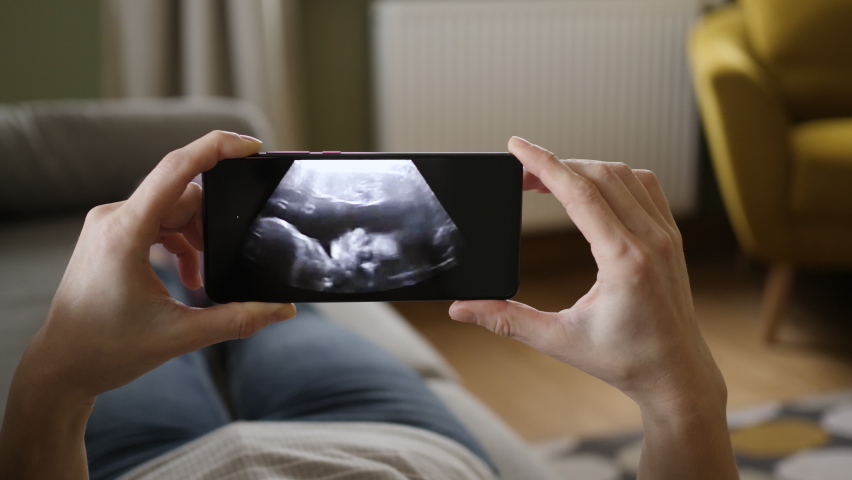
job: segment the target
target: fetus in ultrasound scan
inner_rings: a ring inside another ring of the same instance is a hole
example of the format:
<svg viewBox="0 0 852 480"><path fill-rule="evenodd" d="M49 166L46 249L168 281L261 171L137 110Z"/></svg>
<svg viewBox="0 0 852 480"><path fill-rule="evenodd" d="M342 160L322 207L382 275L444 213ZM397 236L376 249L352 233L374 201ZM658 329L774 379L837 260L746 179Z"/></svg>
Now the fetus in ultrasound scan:
<svg viewBox="0 0 852 480"><path fill-rule="evenodd" d="M389 290L416 284L456 265L462 241L460 232L411 160L296 160L287 172L249 229L243 248L244 265L261 281L283 283L293 287L331 293L363 293Z"/></svg>

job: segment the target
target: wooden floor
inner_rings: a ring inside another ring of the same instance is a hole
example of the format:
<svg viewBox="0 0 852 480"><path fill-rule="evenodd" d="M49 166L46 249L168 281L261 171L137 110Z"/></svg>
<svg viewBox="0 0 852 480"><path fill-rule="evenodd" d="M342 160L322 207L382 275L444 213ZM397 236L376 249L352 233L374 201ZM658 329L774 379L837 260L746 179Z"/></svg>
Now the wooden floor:
<svg viewBox="0 0 852 480"><path fill-rule="evenodd" d="M708 255L688 255L695 305L704 335L728 383L730 408L852 387L852 275L807 273L797 276L792 300L779 331L780 344L769 347L760 342L757 320L765 270L738 257L734 249L722 248ZM637 407L624 395L604 383L513 340L501 338L476 326L452 322L447 316L448 302L428 303L398 303L394 306L441 351L462 377L464 383L527 440L540 440L569 435L603 434L638 427L640 423ZM524 253L528 260L522 263L521 288L516 300L553 312L567 307L585 293L595 280L595 268L584 255L571 253L589 249L578 236L571 234L525 244ZM547 257L559 259L548 264Z"/></svg>

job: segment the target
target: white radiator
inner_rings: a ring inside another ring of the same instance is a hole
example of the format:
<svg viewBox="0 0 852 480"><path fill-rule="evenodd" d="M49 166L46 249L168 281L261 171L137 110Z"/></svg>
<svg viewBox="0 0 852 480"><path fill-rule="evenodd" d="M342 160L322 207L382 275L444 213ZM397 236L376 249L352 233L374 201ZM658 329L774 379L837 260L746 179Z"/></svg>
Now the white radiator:
<svg viewBox="0 0 852 480"><path fill-rule="evenodd" d="M378 148L385 151L504 151L510 135L519 135L549 148L562 158L586 158L624 162L634 167L654 170L659 176L676 216L686 214L695 208L697 191L697 114L694 108L686 56L686 34L700 11L696 0L563 0L559 1L465 0L377 0L373 10L374 91ZM524 232L547 230L570 225L561 206L551 197L527 193L524 199Z"/></svg>

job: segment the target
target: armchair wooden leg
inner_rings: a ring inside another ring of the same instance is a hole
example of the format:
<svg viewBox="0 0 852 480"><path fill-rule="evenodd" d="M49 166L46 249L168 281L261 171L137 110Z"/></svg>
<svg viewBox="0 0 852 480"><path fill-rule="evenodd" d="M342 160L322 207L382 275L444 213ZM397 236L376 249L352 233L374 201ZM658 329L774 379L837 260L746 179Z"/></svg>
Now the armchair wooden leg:
<svg viewBox="0 0 852 480"><path fill-rule="evenodd" d="M762 336L765 342L770 343L774 343L777 328L782 316L784 308L790 293L795 275L795 270L792 265L784 264L776 264L771 267L766 280L763 297L761 312Z"/></svg>

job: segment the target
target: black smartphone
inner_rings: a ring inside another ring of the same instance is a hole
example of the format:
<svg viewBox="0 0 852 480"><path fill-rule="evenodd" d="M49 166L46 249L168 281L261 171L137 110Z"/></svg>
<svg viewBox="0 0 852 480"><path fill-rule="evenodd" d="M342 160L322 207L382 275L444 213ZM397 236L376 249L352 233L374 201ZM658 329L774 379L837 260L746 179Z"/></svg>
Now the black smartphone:
<svg viewBox="0 0 852 480"><path fill-rule="evenodd" d="M520 230L523 168L519 161L509 153L399 153L263 152L246 158L225 160L203 175L204 271L206 292L212 301L325 302L504 299L514 296L518 288Z"/></svg>

